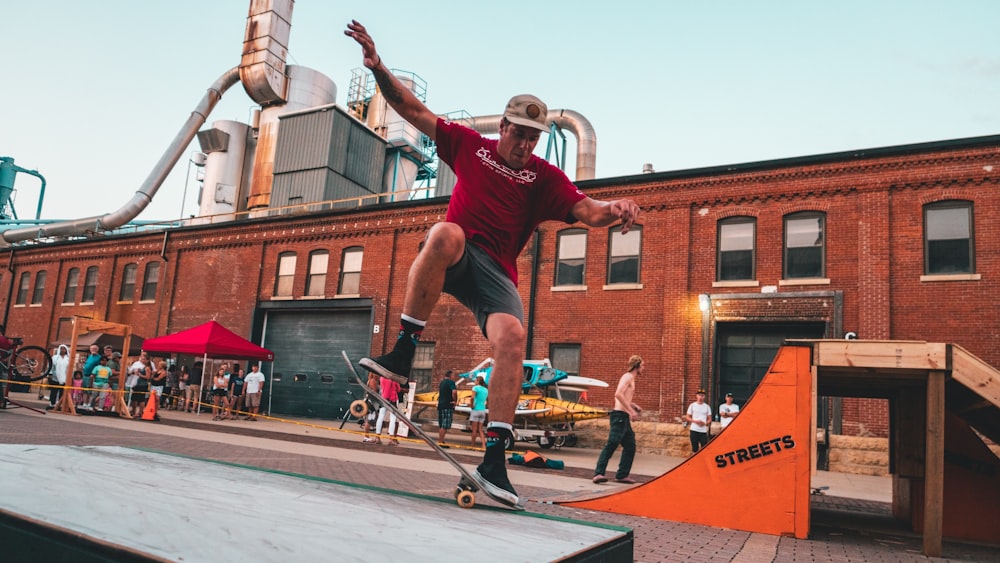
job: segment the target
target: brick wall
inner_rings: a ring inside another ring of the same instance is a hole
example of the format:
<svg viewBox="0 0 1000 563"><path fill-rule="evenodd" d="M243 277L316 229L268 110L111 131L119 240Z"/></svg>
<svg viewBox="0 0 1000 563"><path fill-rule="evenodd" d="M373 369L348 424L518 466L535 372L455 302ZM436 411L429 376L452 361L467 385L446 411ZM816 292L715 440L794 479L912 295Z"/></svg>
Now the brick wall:
<svg viewBox="0 0 1000 563"><path fill-rule="evenodd" d="M993 219L1000 214L1000 137L996 140L827 156L583 182L580 188L596 199L634 198L642 207L641 286L622 288L606 287L609 229L588 230L585 288L578 291L553 291L557 235L567 224L546 222L537 232L537 257L532 240L518 262L521 298L535 311L528 357L545 358L552 344L572 343L581 345L580 374L606 380L612 387L590 393L590 403L611 406L615 384L631 354L641 354L647 363L636 397L654 419L669 423L681 414L702 371L701 318L697 296L757 293L769 285L777 289L772 299L716 299L713 320L818 321L844 331L854 330L864 339L911 339L957 343L996 367L1000 365L1000 322L991 305L1000 298L1000 230ZM325 298L336 294L342 250L360 245L364 250L360 296L373 302L372 352L378 353L391 347L404 301L408 268L430 226L444 219L445 202L433 200L390 204L383 207L251 220L158 232L28 246L0 252L9 269L0 275L0 305L6 313L9 334L23 336L31 343L53 343L60 318L78 315L132 324L135 333L148 337L179 331L214 317L240 334L248 334L259 304L273 299L278 253L295 251L297 260L292 300L304 300L309 252L321 249L330 252ZM923 282L922 205L951 198L974 202L977 280ZM782 235L785 214L816 210L826 215L826 280L813 285L782 285ZM435 344L435 375L450 367L465 371L492 353L470 314L449 296L442 296L423 338ZM746 287L716 286L716 232L719 219L747 215L757 219L756 284ZM881 401L844 399L844 432L884 437L887 410ZM83 272L93 264L100 268L98 295L93 304L61 304L67 269L76 265ZM19 274L49 272L42 305L13 306ZM138 302L145 263L162 261L158 298L149 304ZM135 299L119 303L120 273L127 262L139 264ZM787 297L796 292L839 292L843 300L839 312L828 297ZM714 375L711 353L707 372Z"/></svg>

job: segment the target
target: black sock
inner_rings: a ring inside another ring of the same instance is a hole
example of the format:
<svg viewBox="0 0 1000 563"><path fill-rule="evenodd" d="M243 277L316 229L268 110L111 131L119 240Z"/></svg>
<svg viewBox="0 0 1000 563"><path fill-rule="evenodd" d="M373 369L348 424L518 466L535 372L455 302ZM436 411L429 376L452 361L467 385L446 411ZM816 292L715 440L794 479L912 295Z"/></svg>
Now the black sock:
<svg viewBox="0 0 1000 563"><path fill-rule="evenodd" d="M424 327L405 320L401 320L397 341L394 346L394 350L399 349L404 349L411 352L415 349L423 331Z"/></svg>
<svg viewBox="0 0 1000 563"><path fill-rule="evenodd" d="M502 427L489 427L486 432L486 446L484 454L484 463L505 463L506 450L505 445L513 436L511 431Z"/></svg>

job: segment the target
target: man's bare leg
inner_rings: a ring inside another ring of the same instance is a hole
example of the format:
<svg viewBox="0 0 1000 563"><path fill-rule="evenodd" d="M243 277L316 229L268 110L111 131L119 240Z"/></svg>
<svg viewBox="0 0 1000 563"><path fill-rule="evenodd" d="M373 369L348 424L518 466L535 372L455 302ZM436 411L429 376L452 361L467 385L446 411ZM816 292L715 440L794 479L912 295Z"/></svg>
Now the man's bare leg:
<svg viewBox="0 0 1000 563"><path fill-rule="evenodd" d="M390 352L375 358L362 357L358 364L372 372L395 381L403 385L407 385L414 354L420 335L442 292L447 269L458 262L463 255L465 247L464 231L455 223L438 223L430 229L423 247L410 267L399 334Z"/></svg>
<svg viewBox="0 0 1000 563"><path fill-rule="evenodd" d="M494 361L494 367L490 377L489 393L490 421L513 424L515 409L520 394L526 336L523 326L517 317L502 312L489 315L486 326L486 332L491 345Z"/></svg>
<svg viewBox="0 0 1000 563"><path fill-rule="evenodd" d="M477 468L476 473L481 485L493 496L514 507L520 507L519 499L507 476L505 443L509 439L513 440L512 424L521 386L522 361L524 356L525 334L523 326L517 317L504 313L493 313L487 319L486 330L495 361L489 384L489 399L490 421L487 427L485 449L483 461Z"/></svg>
<svg viewBox="0 0 1000 563"><path fill-rule="evenodd" d="M423 247L410 267L403 309L403 313L411 317L427 321L442 293L447 269L457 263L463 257L465 246L465 238L463 230L455 223L438 223L433 226L428 233Z"/></svg>

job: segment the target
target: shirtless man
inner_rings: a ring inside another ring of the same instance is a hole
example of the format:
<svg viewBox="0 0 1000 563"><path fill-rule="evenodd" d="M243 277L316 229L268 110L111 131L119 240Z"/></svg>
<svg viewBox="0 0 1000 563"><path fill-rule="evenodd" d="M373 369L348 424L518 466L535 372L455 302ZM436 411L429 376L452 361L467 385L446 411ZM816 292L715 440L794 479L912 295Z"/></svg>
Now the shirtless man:
<svg viewBox="0 0 1000 563"><path fill-rule="evenodd" d="M643 372L643 359L637 355L633 355L628 361L628 371L621 376L615 394L614 410L610 414L610 424L608 441L602 450L599 456L593 479L593 483L603 483L608 481L605 472L611 457L620 444L622 448L622 453L618 470L615 477L615 482L631 484L636 482L629 477L636 449L635 435L630 422L639 416L642 410L633 400L635 388L635 378Z"/></svg>

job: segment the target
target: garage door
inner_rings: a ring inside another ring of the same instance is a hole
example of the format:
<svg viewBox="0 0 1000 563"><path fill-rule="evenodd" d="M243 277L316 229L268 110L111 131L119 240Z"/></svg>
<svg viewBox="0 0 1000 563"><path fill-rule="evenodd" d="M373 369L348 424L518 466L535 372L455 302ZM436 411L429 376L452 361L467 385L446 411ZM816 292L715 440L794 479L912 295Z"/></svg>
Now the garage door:
<svg viewBox="0 0 1000 563"><path fill-rule="evenodd" d="M270 413L284 415L330 419L340 418L355 397L361 396L341 357L341 350L346 350L355 362L362 356L369 353L371 344L371 310L321 311L271 311L267 312L263 345L275 353L270 401Z"/></svg>
<svg viewBox="0 0 1000 563"><path fill-rule="evenodd" d="M721 323L717 324L718 344L718 384L712 392L714 396L709 398L711 404L717 405L724 401L725 393L730 392L734 393L734 402L742 406L753 392L767 372L781 345L787 339L802 339L823 338L827 324L820 322L812 323Z"/></svg>

